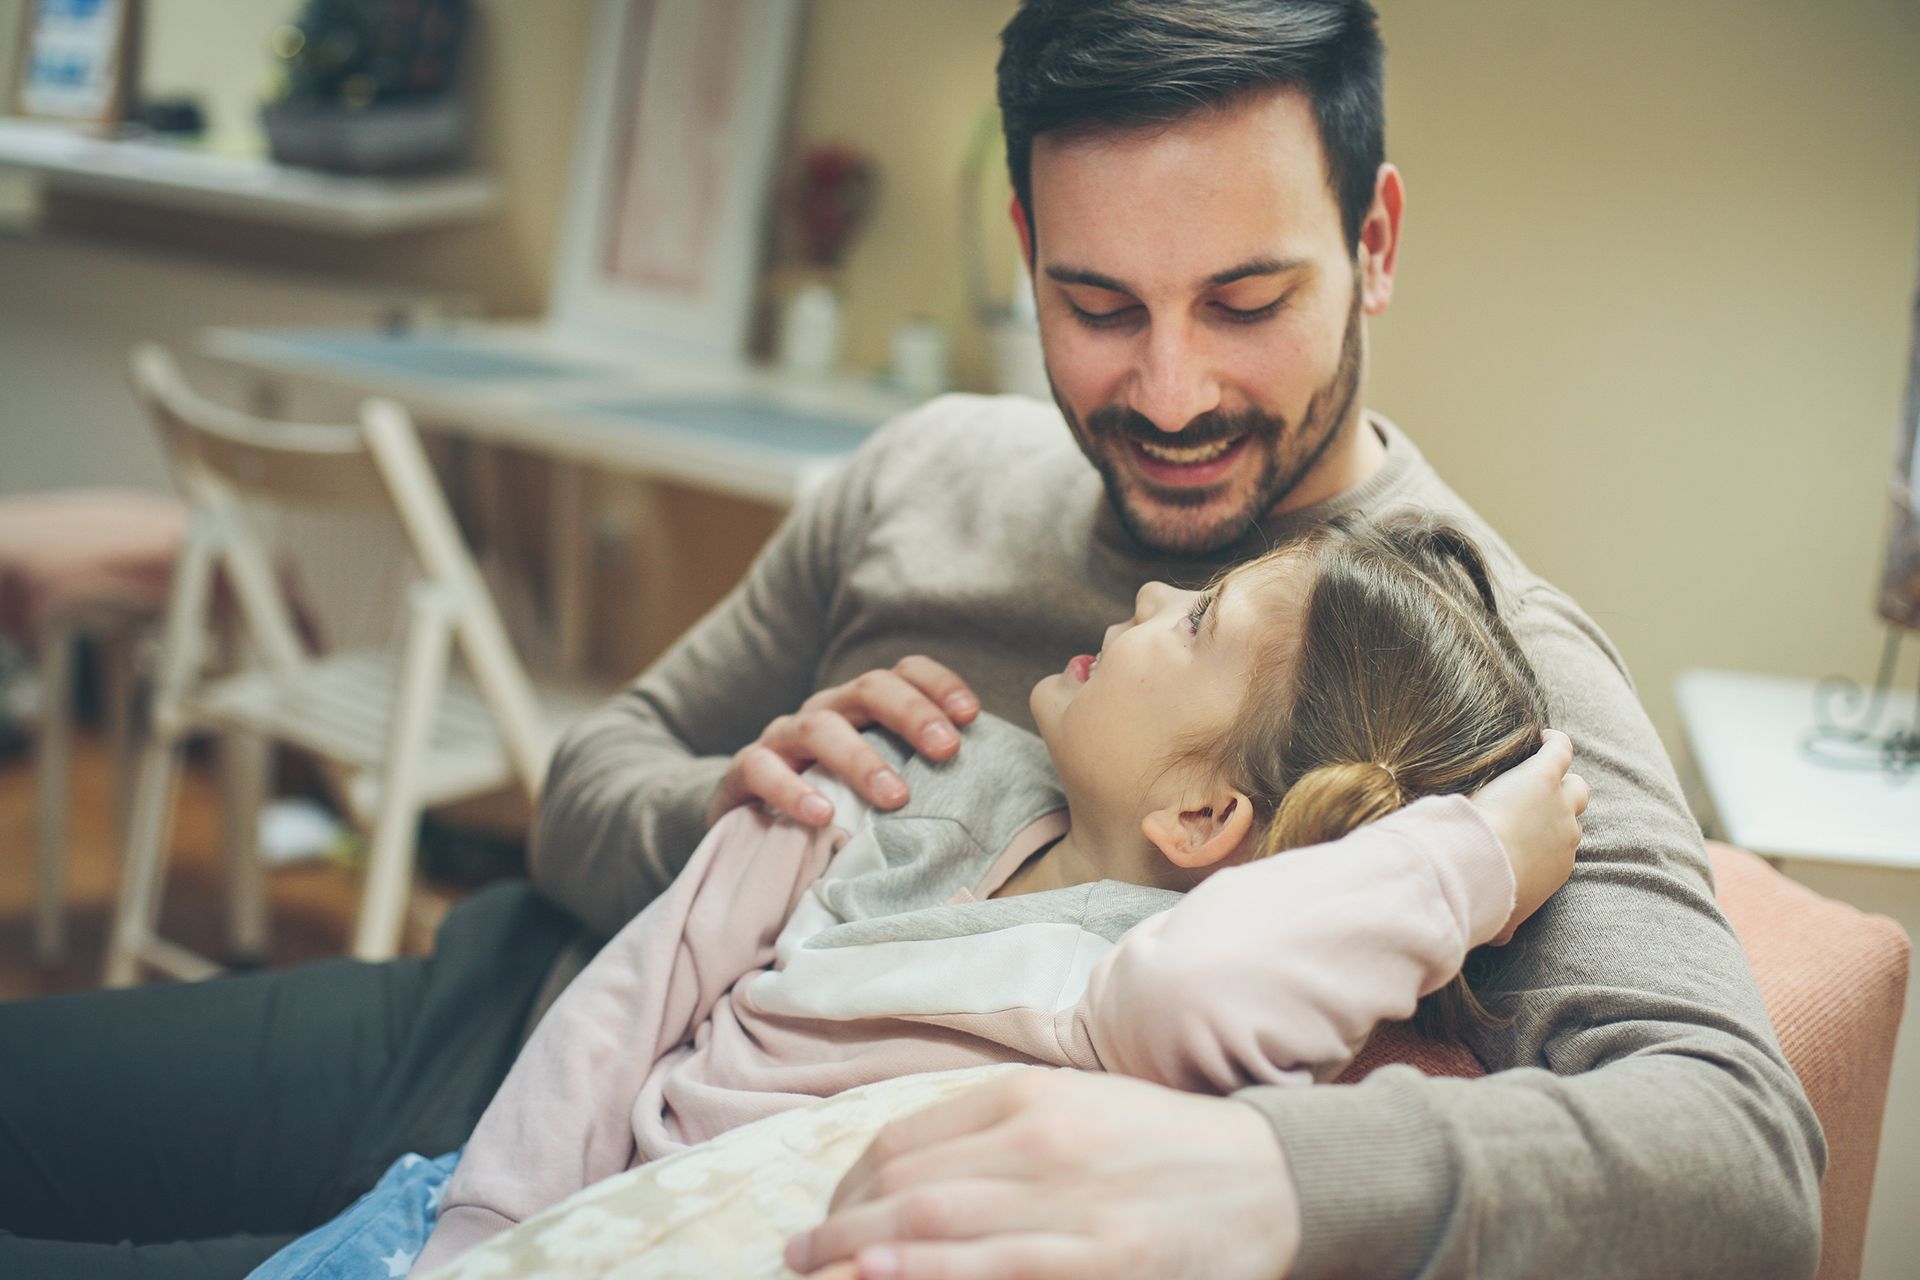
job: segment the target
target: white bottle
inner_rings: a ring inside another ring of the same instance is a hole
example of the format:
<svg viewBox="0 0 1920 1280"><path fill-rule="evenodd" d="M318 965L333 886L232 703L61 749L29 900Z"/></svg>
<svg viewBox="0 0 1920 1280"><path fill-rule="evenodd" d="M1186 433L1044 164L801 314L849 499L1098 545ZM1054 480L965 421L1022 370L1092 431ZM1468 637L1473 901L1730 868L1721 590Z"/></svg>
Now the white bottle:
<svg viewBox="0 0 1920 1280"><path fill-rule="evenodd" d="M781 311L779 351L779 363L786 372L797 375L820 376L832 373L839 363L841 319L839 297L828 284L816 282L802 287L788 297Z"/></svg>

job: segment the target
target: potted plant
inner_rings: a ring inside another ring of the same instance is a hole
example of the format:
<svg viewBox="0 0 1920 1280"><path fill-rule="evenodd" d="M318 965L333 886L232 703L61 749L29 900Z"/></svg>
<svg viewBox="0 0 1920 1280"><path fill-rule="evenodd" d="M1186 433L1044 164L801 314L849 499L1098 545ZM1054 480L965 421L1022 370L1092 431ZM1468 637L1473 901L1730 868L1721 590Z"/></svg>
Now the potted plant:
<svg viewBox="0 0 1920 1280"><path fill-rule="evenodd" d="M468 0L306 0L299 17L274 33L276 72L261 114L273 158L282 164L364 175L454 167L466 159L472 117L458 70L470 18Z"/></svg>

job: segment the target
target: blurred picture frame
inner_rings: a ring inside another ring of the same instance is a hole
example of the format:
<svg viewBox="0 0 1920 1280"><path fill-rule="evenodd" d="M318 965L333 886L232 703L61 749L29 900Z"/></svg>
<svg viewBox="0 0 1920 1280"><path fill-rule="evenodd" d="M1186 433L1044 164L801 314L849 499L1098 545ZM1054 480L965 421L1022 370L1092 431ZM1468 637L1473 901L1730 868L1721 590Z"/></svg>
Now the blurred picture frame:
<svg viewBox="0 0 1920 1280"><path fill-rule="evenodd" d="M18 115L105 128L121 122L133 105L139 58L139 0L25 0L11 107Z"/></svg>
<svg viewBox="0 0 1920 1280"><path fill-rule="evenodd" d="M798 38L801 0L601 0L583 97L570 186L556 260L552 319L571 336L645 360L649 356L731 364L745 359Z"/></svg>
<svg viewBox="0 0 1920 1280"><path fill-rule="evenodd" d="M1879 602L1880 614L1889 621L1909 629L1920 630L1920 284L1917 284L1912 316L1908 373L1902 416L1896 429L1890 527Z"/></svg>

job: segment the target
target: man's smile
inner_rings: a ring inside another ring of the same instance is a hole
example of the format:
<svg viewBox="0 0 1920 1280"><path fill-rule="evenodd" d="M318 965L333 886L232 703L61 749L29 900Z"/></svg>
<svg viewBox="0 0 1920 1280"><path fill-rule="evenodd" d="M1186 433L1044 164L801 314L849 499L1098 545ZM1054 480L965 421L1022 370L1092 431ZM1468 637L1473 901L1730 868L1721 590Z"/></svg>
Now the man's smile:
<svg viewBox="0 0 1920 1280"><path fill-rule="evenodd" d="M1244 433L1229 439L1188 446L1134 439L1127 440L1126 447L1136 468L1147 481L1158 486L1184 488L1216 484L1231 471L1250 436Z"/></svg>

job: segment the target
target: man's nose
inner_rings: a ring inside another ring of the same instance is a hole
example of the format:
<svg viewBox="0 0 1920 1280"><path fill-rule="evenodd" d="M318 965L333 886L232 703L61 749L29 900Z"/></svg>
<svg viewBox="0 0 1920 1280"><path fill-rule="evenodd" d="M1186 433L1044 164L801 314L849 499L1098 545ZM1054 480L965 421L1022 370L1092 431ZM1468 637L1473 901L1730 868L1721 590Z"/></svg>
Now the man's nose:
<svg viewBox="0 0 1920 1280"><path fill-rule="evenodd" d="M1177 434L1196 418L1220 407L1220 385L1202 346L1188 324L1168 322L1151 326L1132 389L1131 407L1167 434Z"/></svg>

